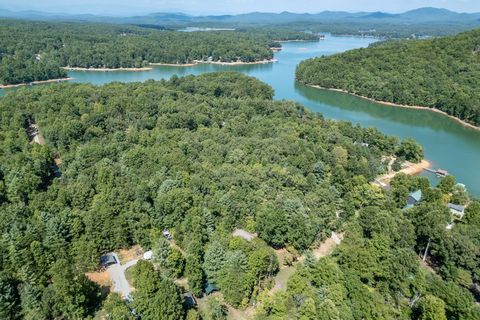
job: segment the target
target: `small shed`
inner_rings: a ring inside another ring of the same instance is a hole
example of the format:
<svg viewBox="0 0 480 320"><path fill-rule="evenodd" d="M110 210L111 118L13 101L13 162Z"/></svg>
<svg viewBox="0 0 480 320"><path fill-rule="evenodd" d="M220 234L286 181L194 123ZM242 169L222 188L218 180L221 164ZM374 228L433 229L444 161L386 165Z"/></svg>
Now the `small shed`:
<svg viewBox="0 0 480 320"><path fill-rule="evenodd" d="M117 260L114 255L113 253L109 253L102 255L100 258L100 265L105 268L111 265L116 264L117 264Z"/></svg>
<svg viewBox="0 0 480 320"><path fill-rule="evenodd" d="M421 201L422 197L422 192L420 189L410 193L408 196L407 201L407 205L415 205Z"/></svg>
<svg viewBox="0 0 480 320"><path fill-rule="evenodd" d="M193 308L197 306L197 302L193 294L189 292L183 294L184 300L184 304L186 308Z"/></svg>
<svg viewBox="0 0 480 320"><path fill-rule="evenodd" d="M208 295L216 291L218 291L218 289L215 284L211 283L208 283L204 290L207 295Z"/></svg>
<svg viewBox="0 0 480 320"><path fill-rule="evenodd" d="M464 206L450 203L448 205L449 210L450 209L451 214L455 217L459 219L462 219L465 213L465 208Z"/></svg>

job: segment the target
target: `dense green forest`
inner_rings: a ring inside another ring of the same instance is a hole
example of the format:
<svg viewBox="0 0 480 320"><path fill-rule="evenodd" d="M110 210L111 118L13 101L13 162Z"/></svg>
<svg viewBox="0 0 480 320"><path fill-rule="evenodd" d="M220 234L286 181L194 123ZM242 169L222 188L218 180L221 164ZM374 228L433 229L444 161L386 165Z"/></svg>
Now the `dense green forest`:
<svg viewBox="0 0 480 320"><path fill-rule="evenodd" d="M182 289L175 281L179 276L187 279L190 292L201 298L205 283L216 283L226 303L237 308L258 305L258 319L323 319L444 319L428 315L433 313L450 319L478 319L479 313L472 294L479 277L480 211L478 202L470 205L465 219L451 230L444 228L451 219L445 201L466 204L468 197L456 188L452 177L442 181L438 188L431 188L427 179L397 176L388 192L368 183L385 171L385 157L395 154L416 162L423 151L412 141L388 137L373 128L363 129L345 122L329 121L293 102L272 100L274 90L258 80L236 73L220 73L141 83L113 83L101 86L86 84L59 84L23 89L8 93L0 103L0 319L72 319L91 318L99 308L108 313L111 319L133 319L132 308L144 319L156 319L159 313L166 319L224 319L227 312L224 302L212 298L205 314L182 306ZM133 303L127 306L116 294L104 296L97 285L84 276L84 272L97 270L100 254L136 244L154 251L155 263L141 261L133 270ZM307 253L307 258L288 283L288 290L269 296L273 278L280 266L273 248L287 248L291 252ZM307 252L331 235L332 231L346 232L346 238L330 258L314 262ZM412 209L402 212L408 192L418 188L424 191L424 202ZM45 146L30 142L27 130L35 122L45 139ZM429 242L428 261L436 275L419 266L417 254L424 251ZM259 235L251 242L231 234L238 227ZM161 234L166 227L174 236L176 246L172 247ZM58 168L53 158L62 158Z"/></svg>
<svg viewBox="0 0 480 320"><path fill-rule="evenodd" d="M273 53L270 48L281 46L273 40L296 39L319 39L315 35L299 32L263 29L258 31L254 30L211 32L179 32L123 25L35 22L8 20L0 20L0 84L13 84L66 77L66 72L60 67L106 68L141 67L149 63L187 63L197 60L207 60L229 62L240 60L244 62L252 62L273 58Z"/></svg>
<svg viewBox="0 0 480 320"><path fill-rule="evenodd" d="M431 188L426 178L397 175L392 182L392 189L376 201L365 203L357 212L357 217L346 224L345 239L330 256L319 260L307 259L289 280L286 292L260 296L256 319L417 319L428 320L465 319L479 319L478 292L480 241L480 204L476 202L470 205L463 221L455 224L451 230L445 228L451 220L450 211L444 206L445 196L455 202L464 196L459 196L463 191L454 188L454 179L451 177L441 182L438 188ZM404 205L407 190L423 189L424 198L420 204L411 209L399 210ZM429 242L427 257L428 265L419 263ZM477 300L472 296L472 292L476 294Z"/></svg>
<svg viewBox="0 0 480 320"><path fill-rule="evenodd" d="M384 42L365 49L359 49L328 57L315 58L305 61L298 66L296 76L301 83L329 88L341 89L378 100L391 102L399 104L424 106L441 110L476 126L480 125L480 29L460 34L456 36L414 41L413 40Z"/></svg>

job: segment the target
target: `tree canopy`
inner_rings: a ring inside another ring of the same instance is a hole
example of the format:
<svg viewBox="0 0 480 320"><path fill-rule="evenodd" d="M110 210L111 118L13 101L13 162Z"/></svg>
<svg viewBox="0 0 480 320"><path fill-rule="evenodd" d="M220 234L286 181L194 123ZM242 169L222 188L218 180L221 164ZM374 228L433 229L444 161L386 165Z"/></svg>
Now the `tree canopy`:
<svg viewBox="0 0 480 320"><path fill-rule="evenodd" d="M102 303L101 290L83 274L97 269L101 254L134 245L153 250L155 268L151 263L140 261L134 273L133 305L125 305L113 294L104 301L103 308L110 317L129 319L132 308L145 319L154 319L159 312L169 319L198 318L198 312L184 310L181 288L173 281L185 276L189 292L200 298L207 284L215 284L223 297L222 301L212 301L206 317L223 319L227 311L224 303L240 308L260 303L258 317L288 319L329 319L406 319L446 315L448 319L475 319L478 314L472 293L479 278L479 206L476 201L469 205L464 219L451 230L445 228L452 221L445 202L456 197L448 181L433 189L424 178L395 177L390 191L368 183L385 172L386 160L400 150L418 150L372 128L364 129L345 122L327 120L294 102L272 100L273 90L266 84L241 74L231 72L140 83L113 83L101 86L86 84L56 84L15 90L0 100L0 315L5 319L91 318ZM270 297L273 278L281 266L274 248L303 252L314 248L333 232L345 232L345 239L331 257L318 261L309 254L305 263L289 281L287 290ZM426 199L413 208L403 211L408 193L420 188ZM420 267L416 254L425 252L429 247L427 261L437 274L430 274ZM42 145L32 142L32 125L38 127L46 142ZM232 234L235 229L243 229L257 235L248 240ZM175 241L159 240L163 229L169 229Z"/></svg>
<svg viewBox="0 0 480 320"><path fill-rule="evenodd" d="M474 125L480 126L480 31L479 29L454 36L424 40L387 41L379 44L375 44L368 48L354 50L332 56L311 59L303 62L297 68L296 77L301 83L329 88L341 89L377 100L412 106L423 106L438 109Z"/></svg>
<svg viewBox="0 0 480 320"><path fill-rule="evenodd" d="M279 43L273 40L294 39L319 39L314 34L277 29L203 32L182 32L170 30L161 30L137 26L93 23L42 22L11 20L2 19L0 23L2 27L0 31L0 84L7 85L67 77L67 73L61 67L102 68L118 68L141 67L151 63L170 63L175 64L190 63L195 60L231 62L253 62L273 58L271 47L280 47Z"/></svg>

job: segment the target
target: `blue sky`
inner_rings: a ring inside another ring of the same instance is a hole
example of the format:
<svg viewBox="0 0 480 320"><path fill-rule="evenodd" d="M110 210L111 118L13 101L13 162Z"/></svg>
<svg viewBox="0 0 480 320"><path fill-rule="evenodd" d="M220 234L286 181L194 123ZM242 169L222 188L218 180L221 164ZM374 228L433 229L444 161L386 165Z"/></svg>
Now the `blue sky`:
<svg viewBox="0 0 480 320"><path fill-rule="evenodd" d="M34 10L61 13L90 13L108 15L129 15L149 13L153 12L172 11L184 12L194 14L210 14L239 13L256 11L271 12L289 11L294 12L308 12L313 13L328 10L357 11L372 11L401 12L425 6L444 8L461 12L480 12L480 0L295 0L226 0L222 1L204 0L0 0L0 8L18 11L23 10Z"/></svg>

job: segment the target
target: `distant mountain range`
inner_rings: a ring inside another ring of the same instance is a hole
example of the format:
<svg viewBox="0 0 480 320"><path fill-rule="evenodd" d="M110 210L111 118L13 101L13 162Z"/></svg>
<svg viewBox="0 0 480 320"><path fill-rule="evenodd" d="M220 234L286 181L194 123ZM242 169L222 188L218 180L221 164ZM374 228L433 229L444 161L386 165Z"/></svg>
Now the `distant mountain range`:
<svg viewBox="0 0 480 320"><path fill-rule="evenodd" d="M113 17L101 16L90 14L73 15L54 13L50 13L35 11L18 11L18 12L0 9L0 17L7 18L13 18L47 20L64 20L127 23L149 23L156 24L208 22L259 24L279 24L297 22L366 21L365 20L394 23L410 23L444 21L480 21L480 13L458 13L446 9L432 8L421 8L398 14L380 12L361 12L353 13L338 11L326 11L314 14L304 13L301 14L288 12L276 13L253 12L245 14L231 15L194 16L181 13L154 13L142 16L122 17Z"/></svg>
<svg viewBox="0 0 480 320"><path fill-rule="evenodd" d="M272 26L291 24L308 26L321 24L326 25L345 25L358 27L358 29L380 29L387 25L400 26L411 27L408 31L429 33L432 25L436 30L430 34L443 34L454 33L469 29L480 27L480 13L459 13L443 9L427 7L396 14L381 12L358 12L354 13L338 11L326 11L314 14L285 12L277 13L254 12L245 14L231 15L194 16L181 13L154 13L140 16L122 17L111 17L89 14L73 15L32 11L25 11L17 12L0 9L0 18L10 18L36 20L45 20L89 22L98 22L131 24L154 27L161 26L173 28L191 26L229 27ZM412 26L422 26L422 28L412 28Z"/></svg>

